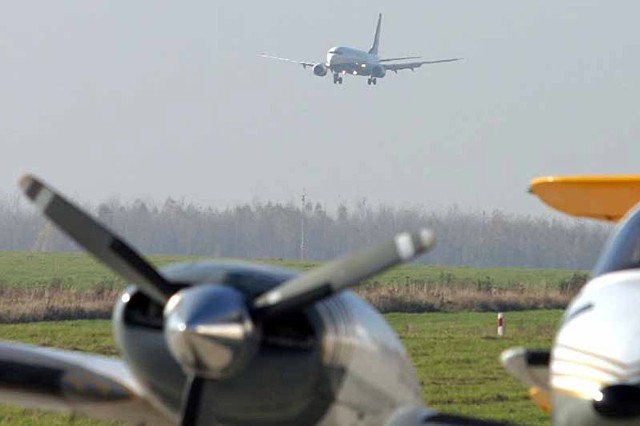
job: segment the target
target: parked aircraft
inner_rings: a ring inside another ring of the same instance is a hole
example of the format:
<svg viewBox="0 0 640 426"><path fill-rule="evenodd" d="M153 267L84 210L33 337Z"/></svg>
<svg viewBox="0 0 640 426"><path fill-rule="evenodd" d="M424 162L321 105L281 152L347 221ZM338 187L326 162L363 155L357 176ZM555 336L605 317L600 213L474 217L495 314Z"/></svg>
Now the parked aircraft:
<svg viewBox="0 0 640 426"><path fill-rule="evenodd" d="M367 76L369 85L377 85L377 79L385 77L388 70L396 73L401 70L409 69L413 71L423 65L457 61L462 58L456 58L426 61L408 62L398 63L397 61L420 58L416 56L411 56L391 58L382 58L378 56L382 14L379 14L373 42L369 50L365 51L349 47L340 46L330 48L327 53L326 62L310 62L300 61L263 54L262 57L300 64L304 68L311 67L315 76L324 77L331 71L334 84L343 84L343 75L348 74L356 76Z"/></svg>
<svg viewBox="0 0 640 426"><path fill-rule="evenodd" d="M531 191L548 204L570 215L614 221L620 221L603 250L589 281L568 306L550 351L515 348L502 353L502 360L506 369L531 388L531 394L540 407L551 412L553 424L558 426L579 425L640 425L640 346L636 343L640 333L640 206L640 176L568 176L539 178L532 182Z"/></svg>
<svg viewBox="0 0 640 426"><path fill-rule="evenodd" d="M387 323L372 307L347 289L368 277L431 250L435 242L433 233L425 229L415 233L400 233L391 240L301 274L286 269L235 262L202 262L175 264L158 271L124 241L38 179L28 175L20 181L25 194L47 218L110 269L131 283L116 303L113 314L113 328L122 359L7 342L0 343L0 401L34 407L69 411L90 416L124 421L137 425L375 425L398 426L431 425L499 425L499 423L436 413L423 405L420 383L403 347Z"/></svg>

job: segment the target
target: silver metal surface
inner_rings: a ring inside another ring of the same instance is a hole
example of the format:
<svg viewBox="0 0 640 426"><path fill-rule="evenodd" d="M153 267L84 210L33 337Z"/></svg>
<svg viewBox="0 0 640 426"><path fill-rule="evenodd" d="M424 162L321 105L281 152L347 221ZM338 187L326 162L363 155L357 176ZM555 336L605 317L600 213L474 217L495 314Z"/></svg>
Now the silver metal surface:
<svg viewBox="0 0 640 426"><path fill-rule="evenodd" d="M170 350L185 372L208 378L228 377L243 368L257 349L258 335L247 310L243 295L233 288L217 285L202 285L182 290L170 298L164 310L165 325L164 332Z"/></svg>

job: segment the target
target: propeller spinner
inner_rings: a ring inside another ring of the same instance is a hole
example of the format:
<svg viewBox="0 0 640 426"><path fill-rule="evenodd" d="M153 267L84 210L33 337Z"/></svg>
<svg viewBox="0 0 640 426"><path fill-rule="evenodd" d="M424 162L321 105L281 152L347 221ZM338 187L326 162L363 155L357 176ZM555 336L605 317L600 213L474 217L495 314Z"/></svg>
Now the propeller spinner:
<svg viewBox="0 0 640 426"><path fill-rule="evenodd" d="M242 369L257 349L259 340L259 330L254 324L249 314L243 295L238 291L230 287L206 284L188 288L177 293L170 298L164 309L165 326L164 333L171 353L188 374L214 379L228 377Z"/></svg>

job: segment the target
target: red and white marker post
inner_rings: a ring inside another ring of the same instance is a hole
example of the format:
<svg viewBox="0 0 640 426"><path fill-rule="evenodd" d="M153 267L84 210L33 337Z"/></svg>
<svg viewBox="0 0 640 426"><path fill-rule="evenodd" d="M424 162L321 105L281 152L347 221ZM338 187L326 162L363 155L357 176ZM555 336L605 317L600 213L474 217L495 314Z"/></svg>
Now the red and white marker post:
<svg viewBox="0 0 640 426"><path fill-rule="evenodd" d="M499 337L503 337L504 336L505 328L505 324L504 317L503 313L498 313L497 318L497 333Z"/></svg>

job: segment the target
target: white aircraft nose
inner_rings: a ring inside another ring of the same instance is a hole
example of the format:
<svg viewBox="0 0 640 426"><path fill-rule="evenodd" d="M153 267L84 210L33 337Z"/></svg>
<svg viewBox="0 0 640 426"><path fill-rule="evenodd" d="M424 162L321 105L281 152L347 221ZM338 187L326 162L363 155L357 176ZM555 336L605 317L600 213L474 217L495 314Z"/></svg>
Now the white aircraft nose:
<svg viewBox="0 0 640 426"><path fill-rule="evenodd" d="M630 413L625 401L616 400L617 396L640 395L640 389L636 392L627 392L640 383L640 347L637 343L637 338L640 334L640 270L632 270L603 275L588 283L579 296L570 306L555 341L550 364L550 378L554 396L554 418L564 419L553 424L607 424L603 421L618 414ZM635 418L635 424L640 424L640 418L631 412L630 416ZM599 401L601 409L605 398L608 402L602 411L597 409ZM601 420L597 423L586 422L587 417ZM571 419L581 418L581 422L575 423ZM640 399L635 404L640 405Z"/></svg>

